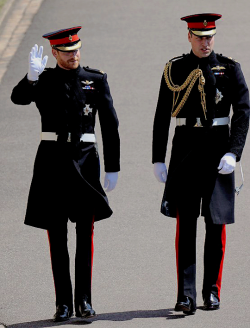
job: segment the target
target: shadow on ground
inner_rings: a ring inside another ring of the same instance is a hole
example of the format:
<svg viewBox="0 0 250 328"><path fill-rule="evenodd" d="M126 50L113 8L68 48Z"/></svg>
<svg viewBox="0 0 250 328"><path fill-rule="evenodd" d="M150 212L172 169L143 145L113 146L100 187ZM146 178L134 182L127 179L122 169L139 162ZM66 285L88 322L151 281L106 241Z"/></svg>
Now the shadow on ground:
<svg viewBox="0 0 250 328"><path fill-rule="evenodd" d="M160 309L158 310L144 310L123 312L111 313L100 314L93 318L89 319L81 319L73 317L69 321L57 323L53 323L52 319L36 321L13 324L6 327L11 328L43 328L61 326L66 324L77 325L87 325L93 322L98 321L126 321L135 319L140 318L158 318L162 317L168 319L166 320L173 319L181 319L187 317L183 314L176 315L173 309Z"/></svg>

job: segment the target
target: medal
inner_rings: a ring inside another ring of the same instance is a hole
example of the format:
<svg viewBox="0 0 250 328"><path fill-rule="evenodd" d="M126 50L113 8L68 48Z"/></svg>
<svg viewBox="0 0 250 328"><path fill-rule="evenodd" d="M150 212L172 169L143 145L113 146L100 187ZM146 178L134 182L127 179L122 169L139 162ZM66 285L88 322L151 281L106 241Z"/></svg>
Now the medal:
<svg viewBox="0 0 250 328"><path fill-rule="evenodd" d="M90 104L86 104L85 108L83 109L84 115L88 116L89 113L92 113L92 108L90 108Z"/></svg>
<svg viewBox="0 0 250 328"><path fill-rule="evenodd" d="M224 71L223 70L227 69L223 66L216 66L211 68L213 72L214 71L215 71L214 74L215 75L224 75Z"/></svg>
<svg viewBox="0 0 250 328"><path fill-rule="evenodd" d="M222 100L223 96L221 92L217 89L216 90L215 103L218 104L218 102Z"/></svg>

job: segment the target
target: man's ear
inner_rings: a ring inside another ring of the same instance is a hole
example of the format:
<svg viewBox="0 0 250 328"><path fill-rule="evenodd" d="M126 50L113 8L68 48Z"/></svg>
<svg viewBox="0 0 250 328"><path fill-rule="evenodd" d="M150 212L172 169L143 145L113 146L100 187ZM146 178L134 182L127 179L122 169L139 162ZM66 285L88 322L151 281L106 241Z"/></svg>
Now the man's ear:
<svg viewBox="0 0 250 328"><path fill-rule="evenodd" d="M52 54L57 60L58 54L57 50L52 48Z"/></svg>
<svg viewBox="0 0 250 328"><path fill-rule="evenodd" d="M190 32L188 32L188 41L191 42L191 40L192 36Z"/></svg>

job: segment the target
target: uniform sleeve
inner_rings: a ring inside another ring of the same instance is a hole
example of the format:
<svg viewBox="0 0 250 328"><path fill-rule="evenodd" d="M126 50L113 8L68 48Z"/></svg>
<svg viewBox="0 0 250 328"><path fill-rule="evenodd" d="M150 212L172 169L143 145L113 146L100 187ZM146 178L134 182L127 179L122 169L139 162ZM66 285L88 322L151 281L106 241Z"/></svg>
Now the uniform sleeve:
<svg viewBox="0 0 250 328"><path fill-rule="evenodd" d="M165 79L163 74L160 87L158 101L155 114L153 128L152 160L153 163L160 162L164 163L167 149L168 138L169 134L169 130L171 118L172 102L173 97L172 93L167 86Z"/></svg>
<svg viewBox="0 0 250 328"><path fill-rule="evenodd" d="M237 161L239 161L241 157L246 140L247 133L249 128L249 117L250 113L249 98L249 91L246 82L239 64L237 62L233 69L232 86L232 91L233 97L232 102L233 114L231 122L231 130L229 144L229 152L234 153L237 157Z"/></svg>
<svg viewBox="0 0 250 328"><path fill-rule="evenodd" d="M21 105L29 105L35 98L35 92L37 83L31 84L29 82L26 75L14 88L11 95L11 99L14 104Z"/></svg>
<svg viewBox="0 0 250 328"><path fill-rule="evenodd" d="M102 136L103 143L103 147L104 163L105 172L116 172L120 171L120 141L118 129L119 123L115 109L113 105L113 101L107 80L107 76L105 73L102 80L102 84L100 92L100 101L98 111L99 118Z"/></svg>

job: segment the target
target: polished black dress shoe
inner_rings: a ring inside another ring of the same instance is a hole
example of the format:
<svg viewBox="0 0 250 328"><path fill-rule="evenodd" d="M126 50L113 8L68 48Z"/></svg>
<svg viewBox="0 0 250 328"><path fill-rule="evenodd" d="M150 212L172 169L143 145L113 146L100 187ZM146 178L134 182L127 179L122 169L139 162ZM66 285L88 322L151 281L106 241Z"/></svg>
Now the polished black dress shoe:
<svg viewBox="0 0 250 328"><path fill-rule="evenodd" d="M60 322L69 320L72 315L72 312L67 305L57 305L56 309L56 313L54 314L53 321L56 322Z"/></svg>
<svg viewBox="0 0 250 328"><path fill-rule="evenodd" d="M91 305L87 302L87 300L83 298L80 302L76 303L75 310L75 315L76 317L89 318L94 317L96 314L94 310Z"/></svg>
<svg viewBox="0 0 250 328"><path fill-rule="evenodd" d="M219 300L215 295L211 293L208 297L204 298L204 305L203 309L206 310L215 310L219 309L220 305L220 301Z"/></svg>
<svg viewBox="0 0 250 328"><path fill-rule="evenodd" d="M195 314L196 310L195 305L194 307L193 302L191 298L184 296L182 301L177 301L177 302L175 306L175 311L180 312L182 311L184 314L191 315Z"/></svg>

